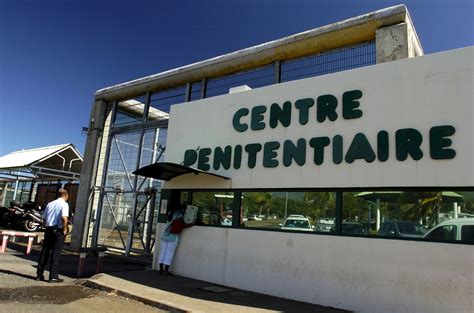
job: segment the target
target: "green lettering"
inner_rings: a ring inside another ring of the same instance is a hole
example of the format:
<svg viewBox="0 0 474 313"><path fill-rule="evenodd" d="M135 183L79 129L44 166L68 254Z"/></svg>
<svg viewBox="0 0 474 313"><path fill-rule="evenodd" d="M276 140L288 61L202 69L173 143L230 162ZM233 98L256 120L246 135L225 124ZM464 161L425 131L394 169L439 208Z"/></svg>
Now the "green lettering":
<svg viewBox="0 0 474 313"><path fill-rule="evenodd" d="M232 122L233 124L234 129L240 132L243 132L247 130L248 129L248 125L246 124L242 124L240 121L241 117L246 116L249 114L249 110L246 108L241 108L234 114Z"/></svg>
<svg viewBox="0 0 474 313"><path fill-rule="evenodd" d="M273 103L271 106L270 111L270 119L269 124L271 128L275 128L278 126L278 122L280 122L284 127L288 127L290 125L291 119L291 102L287 101L285 101L281 109L280 107L277 103Z"/></svg>
<svg viewBox="0 0 474 313"><path fill-rule="evenodd" d="M280 148L280 143L276 141L271 141L273 142L268 142L264 144L263 159L263 166L268 168L277 167L279 163L275 158L277 157L277 153L274 151Z"/></svg>
<svg viewBox="0 0 474 313"><path fill-rule="evenodd" d="M248 144L245 146L245 150L248 154L248 167L250 168L254 168L256 164L256 160L257 154L262 149L262 145L257 143L253 143L255 144Z"/></svg>
<svg viewBox="0 0 474 313"><path fill-rule="evenodd" d="M240 145L236 145L234 148L234 156L233 165L234 169L238 169L241 167L242 153L242 146Z"/></svg>
<svg viewBox="0 0 474 313"><path fill-rule="evenodd" d="M193 164L197 161L197 151L194 149L190 149L185 151L183 163L184 166L189 166Z"/></svg>
<svg viewBox="0 0 474 313"><path fill-rule="evenodd" d="M342 136L338 135L337 135L333 137L333 161L335 164L339 164L342 162L343 158L343 140Z"/></svg>
<svg viewBox="0 0 474 313"><path fill-rule="evenodd" d="M388 133L389 132L381 130L377 135L377 156L379 161L384 162L388 160L389 154L389 146Z"/></svg>
<svg viewBox="0 0 474 313"><path fill-rule="evenodd" d="M346 163L353 163L357 159L363 159L367 162L372 162L376 159L375 153L372 148L368 140L365 135L361 133L357 133L354 138L346 154L345 159Z"/></svg>
<svg viewBox="0 0 474 313"><path fill-rule="evenodd" d="M456 154L455 150L448 148L453 143L451 139L444 137L452 136L456 131L454 127L449 125L442 126L435 126L430 129L429 139L430 143L430 155L432 159L440 160L443 159L453 159Z"/></svg>
<svg viewBox="0 0 474 313"><path fill-rule="evenodd" d="M214 150L213 168L217 170L219 169L221 165L226 170L230 168L231 162L232 149L231 146L225 146L224 150L220 147L216 147Z"/></svg>
<svg viewBox="0 0 474 313"><path fill-rule="evenodd" d="M423 153L420 147L423 140L421 133L416 130L417 129L408 128L406 129L401 129L397 130L395 135L396 145L396 156L397 160L402 161L406 160L409 154L414 160L418 160L423 157Z"/></svg>
<svg viewBox="0 0 474 313"><path fill-rule="evenodd" d="M300 166L305 165L306 151L306 140L301 138L297 142L296 146L291 140L287 140L284 142L283 159L283 163L285 167L291 166L293 160Z"/></svg>
<svg viewBox="0 0 474 313"><path fill-rule="evenodd" d="M334 121L337 119L338 115L336 112L337 104L337 98L334 96L329 94L327 95L323 95L318 97L317 100L317 121L320 122L324 122L326 118L327 117L330 121Z"/></svg>
<svg viewBox="0 0 474 313"><path fill-rule="evenodd" d="M346 119L351 119L360 118L363 114L363 112L359 109L357 109L360 105L359 101L355 101L362 97L362 91L358 90L351 90L353 91L348 91L343 94L343 118Z"/></svg>
<svg viewBox="0 0 474 313"><path fill-rule="evenodd" d="M309 108L313 106L314 104L314 99L310 98L306 98L304 99L300 99L295 102L295 106L299 111L299 122L302 126L303 125L307 124L309 116Z"/></svg>
<svg viewBox="0 0 474 313"><path fill-rule="evenodd" d="M252 108L251 123L251 129L254 130L263 130L265 127L265 123L261 121L263 121L264 117L263 113L267 112L266 111L266 107L264 106L256 106Z"/></svg>
<svg viewBox="0 0 474 313"><path fill-rule="evenodd" d="M309 144L313 148L314 152L314 163L317 165L321 165L324 161L324 148L330 144L330 138L328 137L315 137L310 139Z"/></svg>
<svg viewBox="0 0 474 313"><path fill-rule="evenodd" d="M199 150L198 165L198 169L200 169L204 171L208 171L210 169L210 165L208 164L209 160L209 155L211 154L212 150L209 148L204 148Z"/></svg>

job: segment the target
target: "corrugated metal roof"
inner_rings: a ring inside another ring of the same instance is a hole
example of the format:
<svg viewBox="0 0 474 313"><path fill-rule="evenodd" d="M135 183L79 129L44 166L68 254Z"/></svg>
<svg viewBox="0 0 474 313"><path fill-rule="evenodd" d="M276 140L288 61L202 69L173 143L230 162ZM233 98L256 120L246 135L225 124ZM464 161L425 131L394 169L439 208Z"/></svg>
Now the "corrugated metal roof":
<svg viewBox="0 0 474 313"><path fill-rule="evenodd" d="M63 145L58 145L17 151L10 153L4 156L0 157L0 169L17 168L26 167L42 159L63 149L69 146L74 146L71 144L61 144Z"/></svg>

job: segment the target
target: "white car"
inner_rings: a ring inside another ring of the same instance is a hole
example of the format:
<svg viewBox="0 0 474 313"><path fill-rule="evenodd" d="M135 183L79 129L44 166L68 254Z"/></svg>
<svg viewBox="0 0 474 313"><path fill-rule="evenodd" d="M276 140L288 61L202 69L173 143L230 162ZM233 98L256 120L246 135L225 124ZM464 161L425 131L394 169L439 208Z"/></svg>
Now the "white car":
<svg viewBox="0 0 474 313"><path fill-rule="evenodd" d="M257 215L251 215L248 219L248 220L261 221L262 221L262 218Z"/></svg>
<svg viewBox="0 0 474 313"><path fill-rule="evenodd" d="M313 227L311 224L309 219L305 217L300 216L290 215L285 221L283 224L280 224L282 230L287 230L306 231L313 231Z"/></svg>
<svg viewBox="0 0 474 313"><path fill-rule="evenodd" d="M441 240L464 241L474 243L474 218L457 218L453 219L447 220L439 224L434 227L423 236L423 238L434 240Z"/></svg>

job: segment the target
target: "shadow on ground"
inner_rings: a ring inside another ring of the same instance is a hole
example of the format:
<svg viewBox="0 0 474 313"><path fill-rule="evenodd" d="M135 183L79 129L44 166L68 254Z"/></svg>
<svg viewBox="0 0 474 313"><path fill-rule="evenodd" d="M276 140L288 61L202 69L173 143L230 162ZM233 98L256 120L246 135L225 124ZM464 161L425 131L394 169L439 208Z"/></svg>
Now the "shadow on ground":
<svg viewBox="0 0 474 313"><path fill-rule="evenodd" d="M97 291L77 285L65 285L61 286L37 286L14 288L0 288L0 302L16 302L32 304L66 304L81 299L94 297Z"/></svg>
<svg viewBox="0 0 474 313"><path fill-rule="evenodd" d="M349 312L349 311L291 300L269 296L262 294L220 286L207 282L188 278L175 275L171 276L165 276L161 275L156 271L147 270L147 271L109 273L109 275L139 284L173 293L191 298L221 303L232 304L249 307L286 312L309 312L336 313Z"/></svg>
<svg viewBox="0 0 474 313"><path fill-rule="evenodd" d="M100 273L108 273L126 271L136 271L145 270L151 263L151 256L148 263L142 259L135 261L116 255L107 254L102 263L101 269ZM79 255L77 254L63 251L60 260L60 267L59 272L60 276L64 276L72 278L78 278L77 273L79 262ZM38 259L41 246L34 246L30 255L24 255L25 248L22 243L16 243L8 242L8 253L22 259L33 261L35 267ZM86 261L83 274L80 278L87 278L96 274L96 269L98 257L94 255L88 255ZM21 276L22 274L12 272L9 274ZM35 278L24 274L25 278ZM49 265L47 265L45 270L49 270Z"/></svg>

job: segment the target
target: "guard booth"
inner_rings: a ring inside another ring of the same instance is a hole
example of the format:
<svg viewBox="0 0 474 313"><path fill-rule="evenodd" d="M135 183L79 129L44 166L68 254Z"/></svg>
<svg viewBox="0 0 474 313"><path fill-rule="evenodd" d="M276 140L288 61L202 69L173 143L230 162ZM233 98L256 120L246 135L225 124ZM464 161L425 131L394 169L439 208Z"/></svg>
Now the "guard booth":
<svg viewBox="0 0 474 313"><path fill-rule="evenodd" d="M183 232L172 266L177 274L222 285L308 302L363 312L433 312L472 311L472 277L474 225L469 224L474 213L472 66L473 47L425 56L407 8L399 5L192 64L96 91L84 159L90 166L83 168L78 201L83 209L76 217L71 246L110 246L128 256L135 254L154 256L153 267L156 268L159 239L168 211L178 204L188 204L199 208L197 224Z"/></svg>
<svg viewBox="0 0 474 313"><path fill-rule="evenodd" d="M2 206L8 206L11 200L21 203L32 201L43 208L51 201L56 199L60 188L64 188L69 191L70 196L68 201L71 211L75 211L80 176L83 160L81 153L77 150L73 144L64 144L59 145L16 151L0 157L0 201Z"/></svg>

